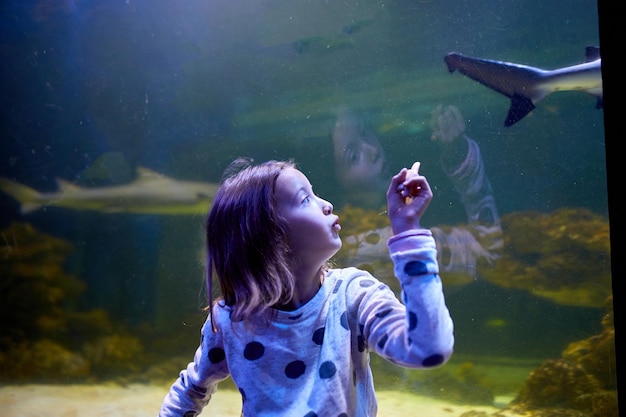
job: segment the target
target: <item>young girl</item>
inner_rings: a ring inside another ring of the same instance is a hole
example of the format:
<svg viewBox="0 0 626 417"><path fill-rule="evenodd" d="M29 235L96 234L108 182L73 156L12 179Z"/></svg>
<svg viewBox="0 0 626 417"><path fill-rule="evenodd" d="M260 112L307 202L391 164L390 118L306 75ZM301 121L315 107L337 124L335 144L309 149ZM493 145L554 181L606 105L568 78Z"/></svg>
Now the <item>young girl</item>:
<svg viewBox="0 0 626 417"><path fill-rule="evenodd" d="M214 200L207 219L207 282L211 312L202 330L201 342L194 359L173 384L161 407L160 417L198 415L216 391L218 382L231 376L242 396L242 416L376 416L377 404L369 361L369 352L375 352L396 365L413 368L432 368L446 363L453 351L453 325L445 303L436 258L436 248L430 231L421 228L420 219L433 196L427 180L414 169L403 169L392 178L387 194L388 212L394 235L388 242L395 273L402 285L402 304L390 288L367 272L353 268L331 269L327 262L341 247L339 219L333 212L332 204L316 195L306 176L290 162L270 161L254 166L248 160L236 160L226 171L223 183ZM219 282L222 298L213 303L210 296L213 273Z"/></svg>

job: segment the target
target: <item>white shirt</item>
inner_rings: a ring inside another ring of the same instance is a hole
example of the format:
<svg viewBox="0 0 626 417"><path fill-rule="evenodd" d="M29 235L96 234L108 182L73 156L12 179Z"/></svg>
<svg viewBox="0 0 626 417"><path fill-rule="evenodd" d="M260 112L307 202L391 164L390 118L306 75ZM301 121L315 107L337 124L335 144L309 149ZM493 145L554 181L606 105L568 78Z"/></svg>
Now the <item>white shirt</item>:
<svg viewBox="0 0 626 417"><path fill-rule="evenodd" d="M243 415L247 417L264 416L312 417L333 416L376 416L377 404L369 361L369 352L375 352L392 363L409 368L430 368L445 363L451 355L454 341L452 320L445 304L436 258L435 244L429 230L414 230L391 238L388 243L396 275L401 282L403 305L389 287L366 272L355 268L333 269L328 272L318 293L305 305L294 311L273 311L272 316L246 323L230 321L229 308L222 304L214 306L213 313L218 332L212 332L209 319L202 328L202 340L193 360L172 386L161 407L160 417L194 416L200 413L217 389L217 383L230 375L241 393Z"/></svg>

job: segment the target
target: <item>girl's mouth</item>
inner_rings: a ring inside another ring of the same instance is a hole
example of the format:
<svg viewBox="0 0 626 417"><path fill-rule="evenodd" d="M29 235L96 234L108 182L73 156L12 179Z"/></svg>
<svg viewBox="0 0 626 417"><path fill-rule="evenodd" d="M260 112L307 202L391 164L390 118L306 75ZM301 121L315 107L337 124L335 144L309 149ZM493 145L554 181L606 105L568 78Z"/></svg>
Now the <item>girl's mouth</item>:
<svg viewBox="0 0 626 417"><path fill-rule="evenodd" d="M339 223L339 219L337 217L337 220L333 223L332 227L333 231L338 232L341 230L341 227Z"/></svg>

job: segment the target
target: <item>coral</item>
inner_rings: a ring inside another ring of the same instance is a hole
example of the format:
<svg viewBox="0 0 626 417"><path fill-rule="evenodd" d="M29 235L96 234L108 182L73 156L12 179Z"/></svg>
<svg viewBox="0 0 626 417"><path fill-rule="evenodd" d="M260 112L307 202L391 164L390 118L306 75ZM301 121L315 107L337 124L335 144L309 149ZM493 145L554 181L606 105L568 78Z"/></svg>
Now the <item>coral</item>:
<svg viewBox="0 0 626 417"><path fill-rule="evenodd" d="M2 298L0 305L0 317L2 321L2 332L0 336L0 381L26 381L67 382L71 380L82 380L95 376L108 376L117 371L127 372L137 370L144 352L143 346L137 337L127 335L129 331L112 323L104 310L79 311L76 307L85 288L82 281L64 271L65 262L72 249L71 243L40 232L29 224L16 222L0 232L5 245L2 252L0 291Z"/></svg>
<svg viewBox="0 0 626 417"><path fill-rule="evenodd" d="M14 223L0 233L5 244L2 253L0 291L2 298L0 305L0 315L3 326L3 330L0 347L6 347L17 341L37 339L44 331L49 331L53 328L63 326L66 303L78 297L85 289L84 283L63 271L65 260L73 247L67 242L39 232L29 224L21 223Z"/></svg>
<svg viewBox="0 0 626 417"><path fill-rule="evenodd" d="M370 272L390 286L395 291L399 293L400 288L397 280L393 274L393 264L387 253L386 241L390 237L389 220L385 210L377 210L345 205L338 214L341 220L343 243L341 250L335 255L334 262L341 267L346 266L353 266ZM365 247L371 248L371 253Z"/></svg>
<svg viewBox="0 0 626 417"><path fill-rule="evenodd" d="M571 343L567 346L562 355L566 359L581 366L597 379L601 384L602 388L608 390L617 390L617 379L616 374L617 370L615 346L615 333L613 321L613 308L612 297L609 297L606 302L607 312L603 320L603 331L598 335L593 336L589 338Z"/></svg>
<svg viewBox="0 0 626 417"><path fill-rule="evenodd" d="M526 409L549 408L571 408L581 410L590 410L592 395L601 391L601 384L581 366L564 359L552 359L546 361L541 367L531 373L522 391L511 404L523 404Z"/></svg>
<svg viewBox="0 0 626 417"><path fill-rule="evenodd" d="M615 355L612 297L608 297L605 303L607 313L602 322L604 328L601 334L570 344L563 352L560 358L547 360L537 369L531 372L522 390L506 409L492 415L497 416L522 415L530 417L617 417L619 413L618 408ZM471 411L460 417L486 417L488 416Z"/></svg>
<svg viewBox="0 0 626 417"><path fill-rule="evenodd" d="M89 360L99 377L112 376L116 374L133 372L139 370L142 361L138 360L144 352L143 346L140 340L136 337L130 335L116 334L101 337L94 341L85 344L83 349L85 357Z"/></svg>
<svg viewBox="0 0 626 417"><path fill-rule="evenodd" d="M342 230L354 235L389 226L389 220L387 214L377 210L367 209L350 205L345 205L339 214L341 219Z"/></svg>
<svg viewBox="0 0 626 417"><path fill-rule="evenodd" d="M519 414L530 415L538 417L561 416L604 417L618 417L617 395L616 391L603 390L601 383L587 370L578 364L561 358L547 361L538 369L532 372L527 381L523 390L509 406L509 410Z"/></svg>
<svg viewBox="0 0 626 417"><path fill-rule="evenodd" d="M0 379L13 382L25 382L29 381L48 382L65 381L86 378L90 372L90 364L79 354L71 351L59 344L49 339L42 339L31 343L25 342L18 343L4 351L0 355Z"/></svg>
<svg viewBox="0 0 626 417"><path fill-rule="evenodd" d="M476 278L467 271L457 270L459 265L470 265L488 281L503 288L520 289L562 305L600 307L611 291L611 278L609 224L608 219L585 209L563 208L548 214L533 211L509 213L501 218L502 234L493 232L475 236L467 227L453 227L442 225L432 229L438 244L441 275L447 285L467 284ZM343 246L334 259L339 266L356 266L371 272L390 285L394 285L393 267L387 251L386 242L391 235L387 216L381 211L345 206L341 212ZM494 245L493 238L500 242L500 237L504 242L500 258L495 259L488 249ZM452 256L456 257L452 263L456 269L447 267Z"/></svg>
<svg viewBox="0 0 626 417"><path fill-rule="evenodd" d="M70 378L86 377L90 372L90 363L82 356L50 340L43 339L34 343L32 350L33 358L33 363L35 367L35 377L41 380L49 379L62 380Z"/></svg>
<svg viewBox="0 0 626 417"><path fill-rule="evenodd" d="M600 307L611 293L611 278L609 224L607 219L586 209L573 209L565 208L546 214L535 212L521 212L508 214L502 218L504 245L503 256L491 267L484 267L478 271L490 282L503 287L527 290L535 295L549 299L561 305Z"/></svg>

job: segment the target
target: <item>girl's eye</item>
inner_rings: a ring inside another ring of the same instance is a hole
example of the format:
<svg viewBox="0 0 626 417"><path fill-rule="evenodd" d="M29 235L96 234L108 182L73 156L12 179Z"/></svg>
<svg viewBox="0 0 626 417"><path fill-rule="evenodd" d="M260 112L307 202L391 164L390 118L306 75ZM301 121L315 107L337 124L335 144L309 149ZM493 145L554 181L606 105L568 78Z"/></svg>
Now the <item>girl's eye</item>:
<svg viewBox="0 0 626 417"><path fill-rule="evenodd" d="M308 204L310 202L310 198L308 195L306 196L302 199L302 204Z"/></svg>
<svg viewBox="0 0 626 417"><path fill-rule="evenodd" d="M358 163L360 155L360 145L356 142L351 142L346 148L344 152L344 160L349 167Z"/></svg>

